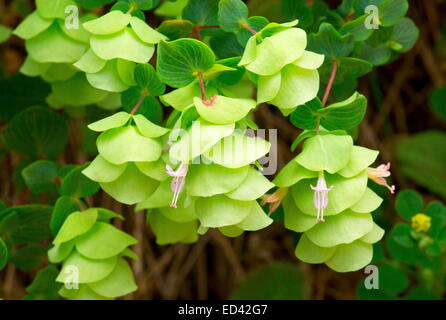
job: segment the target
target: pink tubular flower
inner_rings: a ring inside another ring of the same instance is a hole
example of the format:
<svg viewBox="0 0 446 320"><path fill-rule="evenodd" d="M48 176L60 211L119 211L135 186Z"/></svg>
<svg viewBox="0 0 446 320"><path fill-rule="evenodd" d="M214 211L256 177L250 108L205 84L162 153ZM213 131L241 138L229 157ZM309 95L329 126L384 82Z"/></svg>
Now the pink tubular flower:
<svg viewBox="0 0 446 320"><path fill-rule="evenodd" d="M388 177L391 175L390 170L390 163L386 163L388 164L382 164L376 168L369 168L367 169L368 173L368 177L376 183L383 186L387 187L393 195L395 192L395 187L394 185L390 186L388 184L384 178Z"/></svg>
<svg viewBox="0 0 446 320"><path fill-rule="evenodd" d="M326 209L328 205L328 192L334 187L332 186L328 188L327 189L326 181L325 181L323 173L320 173L319 176L316 187L315 187L311 185L311 188L315 191L313 201L314 205L317 210L317 216L316 220L320 222L324 222L324 209Z"/></svg>
<svg viewBox="0 0 446 320"><path fill-rule="evenodd" d="M174 195L170 207L177 208L177 202L180 194L184 186L187 173L188 169L188 164L182 163L175 172L169 165L166 165L166 171L169 176L174 177L171 184L171 190L173 191Z"/></svg>

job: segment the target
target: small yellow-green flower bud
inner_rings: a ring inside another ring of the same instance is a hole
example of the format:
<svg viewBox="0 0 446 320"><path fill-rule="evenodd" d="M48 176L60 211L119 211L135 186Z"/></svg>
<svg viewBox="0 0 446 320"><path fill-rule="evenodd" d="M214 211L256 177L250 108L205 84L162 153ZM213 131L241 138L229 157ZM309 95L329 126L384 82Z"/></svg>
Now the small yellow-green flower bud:
<svg viewBox="0 0 446 320"><path fill-rule="evenodd" d="M418 232L428 231L431 225L431 217L428 216L423 213L419 213L412 217L411 222L412 220L412 228L416 230Z"/></svg>

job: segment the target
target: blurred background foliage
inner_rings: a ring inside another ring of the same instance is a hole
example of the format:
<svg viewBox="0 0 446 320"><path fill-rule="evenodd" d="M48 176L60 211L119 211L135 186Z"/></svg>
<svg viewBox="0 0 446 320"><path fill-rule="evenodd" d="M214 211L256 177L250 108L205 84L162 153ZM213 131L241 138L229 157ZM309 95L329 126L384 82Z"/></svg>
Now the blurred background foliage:
<svg viewBox="0 0 446 320"><path fill-rule="evenodd" d="M310 265L298 262L294 255L296 236L277 223L264 230L229 239L217 232L209 232L193 245L179 244L160 247L155 244L154 236L146 225L143 214L114 201L80 173L81 167L74 166L88 162L97 153L95 144L96 134L86 129L86 124L109 115L110 111L91 106L63 111L50 109L45 99L50 91L50 86L39 78L30 78L18 73L26 55L22 40L10 36L11 31L34 9L34 0L0 0L0 214L0 299L57 299L58 286L53 282L59 271L48 264L46 254L52 228L57 222L52 217L52 205L60 193L68 196L83 191L92 205L104 207L124 215L127 219L115 221L116 226L134 235L140 242L134 249L142 259L132 262L139 290L125 299L440 299L444 299L446 260L446 210L443 203L446 193L446 0L409 1L408 19L388 22L388 27L362 42L362 34L353 32L355 37L345 35L353 30L361 17L348 16L350 1L246 0L251 16L262 16L272 21L282 22L297 18L310 35L310 46L317 50L319 41L334 41L333 50L353 52L342 60L342 66L351 71L344 78L341 68L330 99L334 101L347 98L356 88L368 98L367 114L362 124L351 132L359 145L382 151L380 161L392 163L393 180L399 192L396 197L387 195L383 189L369 186L386 200L374 214L379 225L386 230L386 238L375 246L373 263L379 267L379 290L367 290L364 285L365 273L361 271L345 274L337 273L322 265ZM191 9L180 27L162 21L180 16L187 0L165 1L154 11L146 12L147 22L172 38L186 36L192 32L200 13ZM279 169L293 157L290 147L300 131L274 108L262 107L255 112L255 122L262 128L279 129L278 156ZM215 36L209 43L219 58L241 53L243 49L233 34ZM114 0L78 0L79 5L98 14L106 12ZM156 101L148 101L147 111L154 122L159 122L163 116L162 106ZM330 65L320 70L323 90L330 74ZM280 209L273 216L277 221L283 218ZM341 32L341 38L330 29L330 24ZM355 5L364 6L374 1L358 1ZM68 201L65 206L76 206ZM214 30L201 30L205 34Z"/></svg>

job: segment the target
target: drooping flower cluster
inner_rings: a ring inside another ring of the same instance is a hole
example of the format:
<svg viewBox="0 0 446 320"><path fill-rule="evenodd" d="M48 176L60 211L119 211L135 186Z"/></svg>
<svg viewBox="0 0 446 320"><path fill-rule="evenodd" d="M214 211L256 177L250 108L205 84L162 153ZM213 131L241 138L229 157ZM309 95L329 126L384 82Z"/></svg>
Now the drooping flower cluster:
<svg viewBox="0 0 446 320"><path fill-rule="evenodd" d="M81 70L84 71L89 82L93 87L111 92L122 92L131 86L135 86L134 74L134 70L136 63L147 63L151 58L155 50L155 44L167 38L153 29L144 21L137 17L133 16L129 13L124 13L118 10L114 10L101 17L84 23L83 26L91 35L89 39L90 48L74 65Z"/></svg>
<svg viewBox="0 0 446 320"><path fill-rule="evenodd" d="M217 228L224 234L228 236L237 236L246 231L256 231L269 225L273 222L264 212L256 200L273 187L273 184L250 164L265 155L269 150L270 146L269 142L259 138L248 137L241 132L236 132L234 124L224 125L211 124L203 119L197 119L182 137L172 144L169 153L171 161L175 161L177 165L175 171L170 164L167 168L167 173L173 178L162 182L153 195L138 205L136 209L148 209L148 220L157 237L157 244L164 244L178 242L193 242L197 240L199 234L203 234L210 228Z"/></svg>
<svg viewBox="0 0 446 320"><path fill-rule="evenodd" d="M288 188L287 196L283 196L284 218L285 227L291 230L303 233L296 248L296 256L303 261L310 263L324 263L335 271L342 272L354 271L364 267L371 261L373 253L372 244L380 240L385 232L373 220L371 212L378 208L382 201L367 185L368 177L372 174L389 177L390 173L384 167L380 166L379 173L369 167L377 158L379 152L358 146L354 146L352 138L347 135L336 135L325 132L305 140L301 153L285 166L273 182L282 190Z"/></svg>
<svg viewBox="0 0 446 320"><path fill-rule="evenodd" d="M112 218L123 218L110 211L99 208L91 208L84 211L72 212L65 220L53 242L54 246L48 251L49 262L57 264L62 263L62 268L56 280L64 285L59 292L62 297L73 300L108 300L129 294L137 289L133 276L132 270L125 258L137 259L136 254L128 247L137 243L136 239L113 226L108 221Z"/></svg>
<svg viewBox="0 0 446 320"><path fill-rule="evenodd" d="M37 10L28 16L14 31L15 35L25 40L25 45L28 55L20 71L24 74L31 77L38 76L51 84L52 91L47 100L52 107L73 106L82 106L95 103L106 106L110 106L110 94L105 91L94 88L88 82L85 75L72 65L88 50L90 34L82 27L82 23L95 18L91 13L80 18L76 25L71 25L65 12L67 7L76 5L75 1L67 0L59 6L55 6L49 1L37 1L36 6Z"/></svg>
<svg viewBox="0 0 446 320"><path fill-rule="evenodd" d="M20 71L28 76L39 76L51 84L51 93L47 98L48 104L55 108L84 106L94 104L107 109L117 109L120 105L120 93L135 84L133 73L136 63L147 63L154 54L154 45L166 37L149 27L146 22L128 13L124 13L118 10L114 10L99 18L92 14L87 14L81 17L79 21L71 19L65 9L76 6L75 1L65 0L55 6L53 1L36 1L37 10L27 17L13 33L24 40L28 55Z"/></svg>
<svg viewBox="0 0 446 320"><path fill-rule="evenodd" d="M165 163L162 159L162 138L169 130L153 123L140 114L134 115L124 112L119 112L109 117L93 123L88 126L93 131L102 132L97 140L99 154L83 172L90 179L99 183L104 191L120 202L127 204L135 204L148 198L158 187L161 181L167 180L168 176L165 171Z"/></svg>
<svg viewBox="0 0 446 320"><path fill-rule="evenodd" d="M307 43L307 35L303 29L293 27L297 22L283 24L271 23L249 39L242 58L239 64L258 77L257 83L258 87L257 98L258 103L267 102L276 106L286 115L290 113L297 107L315 98L319 89L319 75L317 70L322 64L325 56L305 50Z"/></svg>

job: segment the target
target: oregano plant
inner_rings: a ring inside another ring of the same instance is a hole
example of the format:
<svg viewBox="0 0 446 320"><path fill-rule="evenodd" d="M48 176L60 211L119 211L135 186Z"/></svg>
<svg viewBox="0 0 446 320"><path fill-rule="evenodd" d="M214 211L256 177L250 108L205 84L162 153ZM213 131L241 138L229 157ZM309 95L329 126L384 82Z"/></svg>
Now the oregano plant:
<svg viewBox="0 0 446 320"><path fill-rule="evenodd" d="M158 245L196 242L208 233L217 231L229 239L268 228L274 222L296 233L295 258L313 264L324 264L336 272L353 272L364 268L372 262L374 244L380 242L385 233L374 214L383 202L382 192L377 191L376 183L394 195L396 188L391 181L390 164L380 160L379 151L357 144L358 127L366 116L368 97L359 88L357 79L396 59L415 45L419 32L413 21L405 16L408 9L407 0L372 0L378 14L366 10L369 1L345 0L335 9L323 1L280 0L282 16L278 21L250 14L247 4L240 0L141 0L111 1L37 0L34 9L11 33L24 41L26 56L19 72L47 86L45 101L50 108L34 107L17 114L3 132L6 145L24 157L19 180L36 202L44 200L46 205L14 205L0 211L0 270L10 261L9 254L17 255L18 245L32 246L41 260L47 254L50 266L40 273L56 286L44 297L74 299L116 299L138 290L129 261L139 257L130 247L138 243L135 236L120 230L127 215L103 207L91 198L102 191L136 215L144 213L147 226L154 233ZM296 155L282 168L267 173L266 166L275 167L272 154L280 152L273 140L261 135L255 114L262 108L270 108L300 132L289 147ZM71 166L60 159L67 142L67 121L82 118L82 135L88 137L90 162L85 156ZM36 239L22 239L16 231L23 222L22 213L33 208L41 215L40 233L34 232ZM75 7L79 14L74 24L67 8ZM30 298L39 294L37 283L28 293Z"/></svg>

